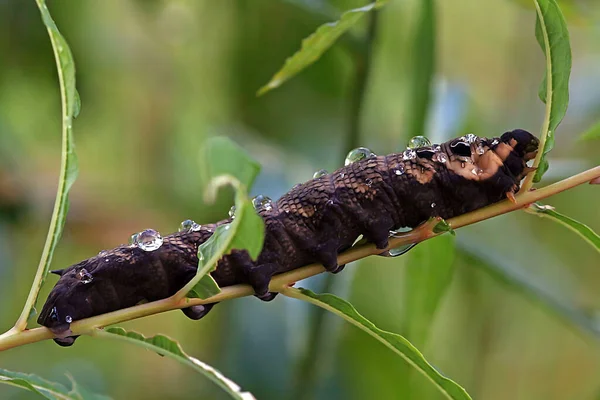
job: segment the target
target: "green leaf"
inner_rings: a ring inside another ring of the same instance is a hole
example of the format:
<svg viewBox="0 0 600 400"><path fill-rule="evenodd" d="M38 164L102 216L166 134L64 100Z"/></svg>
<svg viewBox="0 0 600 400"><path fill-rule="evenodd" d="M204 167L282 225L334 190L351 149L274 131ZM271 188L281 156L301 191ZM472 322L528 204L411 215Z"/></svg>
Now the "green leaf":
<svg viewBox="0 0 600 400"><path fill-rule="evenodd" d="M425 345L428 333L436 311L452 279L455 250L454 237L449 235L443 235L421 243L405 256L406 270L404 289L406 309L405 314L405 332L414 345L420 347Z"/></svg>
<svg viewBox="0 0 600 400"><path fill-rule="evenodd" d="M193 297L208 298L203 296L206 291L206 279L201 285L197 286L201 279L215 269L220 258L234 249L246 249L253 259L257 258L262 249L264 238L264 222L255 210L251 200L247 196L246 188L235 178L229 175L221 175L212 180L207 191L209 197L214 198L219 187L226 185L232 185L236 191L235 198L236 213L233 222L219 226L208 240L200 245L198 249L198 257L199 261L197 275L177 293Z"/></svg>
<svg viewBox="0 0 600 400"><path fill-rule="evenodd" d="M556 130L565 115L568 106L569 96L569 91L568 87L572 61L569 34L564 16L555 0L534 0L537 15L535 32L536 38L546 57L546 72L539 91L539 97L546 105L546 111L540 139L540 154L536 159L534 166L539 166L535 174L534 182L539 182L548 167L546 156L554 146L554 138Z"/></svg>
<svg viewBox="0 0 600 400"><path fill-rule="evenodd" d="M590 227L571 218L555 211L554 207L540 204L538 203L533 203L525 211L543 218L547 218L561 224L577 234L598 251L600 252L600 236L591 229Z"/></svg>
<svg viewBox="0 0 600 400"><path fill-rule="evenodd" d="M69 376L73 386L71 390L59 383L48 381L36 375L9 371L4 369L0 369L0 382L25 389L33 392L44 398L51 400L101 400L111 399L109 397L92 393L81 387Z"/></svg>
<svg viewBox="0 0 600 400"><path fill-rule="evenodd" d="M199 246L198 253L199 264L196 276L181 289L177 294L206 299L220 292L218 285L208 274L215 269L220 258L234 249L246 249L252 258L257 258L262 249L264 238L264 223L262 219L256 212L252 203L247 194L260 170L260 165L254 160L239 146L227 138L223 137L214 137L207 141L201 154L201 168L203 180L207 184L205 195L207 202L213 202L219 189L224 186L232 186L235 191L235 219L231 223L219 226L208 240Z"/></svg>
<svg viewBox="0 0 600 400"><path fill-rule="evenodd" d="M431 85L435 71L435 4L434 0L421 0L421 9L414 36L410 60L411 64L411 84L409 94L408 132L410 136L425 134L425 128L431 95Z"/></svg>
<svg viewBox="0 0 600 400"><path fill-rule="evenodd" d="M260 165L253 159L239 146L228 138L219 136L210 138L206 141L201 153L200 164L200 171L203 184L206 186L210 184L211 180L220 175L228 175L234 177L243 185L247 188L251 188L256 177L260 171Z"/></svg>
<svg viewBox="0 0 600 400"><path fill-rule="evenodd" d="M580 139L585 140L587 140L600 139L600 122L598 122L580 136Z"/></svg>
<svg viewBox="0 0 600 400"><path fill-rule="evenodd" d="M448 223L446 220L443 219L435 225L433 229L434 234L435 233L441 233L448 232L453 236L457 235L456 234L456 233Z"/></svg>
<svg viewBox="0 0 600 400"><path fill-rule="evenodd" d="M66 41L59 31L50 14L44 0L36 0L39 9L49 35L56 61L61 98L62 112L62 138L60 174L54 207L46 240L33 284L21 314L17 322L17 326L24 328L31 310L35 305L39 291L49 270L54 251L61 236L66 219L68 208L68 193L78 174L77 158L74 149L72 126L73 119L80 109L80 102L75 85L75 65L71 51Z"/></svg>
<svg viewBox="0 0 600 400"><path fill-rule="evenodd" d="M442 375L437 369L427 362L421 353L410 342L400 335L384 331L378 328L372 323L358 313L356 309L348 302L330 294L316 294L307 289L287 287L280 292L284 295L309 302L336 314L367 333L385 345L420 372L434 384L447 399L469 399L471 398L463 388L450 379Z"/></svg>
<svg viewBox="0 0 600 400"><path fill-rule="evenodd" d="M476 260L483 267L486 272L509 288L519 293L533 302L539 305L552 316L556 317L568 327L579 333L584 332L600 338L600 331L596 322L583 310L570 303L566 300L559 297L553 289L548 287L537 277L531 276L522 268L515 267L513 261L501 254L494 253L485 243L472 240L459 240L458 244L460 250Z"/></svg>
<svg viewBox="0 0 600 400"><path fill-rule="evenodd" d="M257 95L259 96L273 89L278 87L284 82L291 78L318 60L335 42L338 38L353 26L367 13L383 6L388 0L378 0L363 7L352 9L343 13L338 21L327 23L322 25L312 34L302 41L301 49L287 59L283 67L273 76L269 82L258 90Z"/></svg>
<svg viewBox="0 0 600 400"><path fill-rule="evenodd" d="M197 298L206 299L215 295L221 292L220 288L212 276L206 273L199 281L187 294L187 297L193 298Z"/></svg>
<svg viewBox="0 0 600 400"><path fill-rule="evenodd" d="M255 398L250 392L242 392L240 387L213 367L197 359L186 354L182 349L179 343L164 335L157 335L150 337L146 337L139 333L132 331L127 331L119 327L97 330L94 333L95 336L119 340L140 346L177 361L182 364L187 366L202 374L216 384L234 399L247 400L254 400Z"/></svg>

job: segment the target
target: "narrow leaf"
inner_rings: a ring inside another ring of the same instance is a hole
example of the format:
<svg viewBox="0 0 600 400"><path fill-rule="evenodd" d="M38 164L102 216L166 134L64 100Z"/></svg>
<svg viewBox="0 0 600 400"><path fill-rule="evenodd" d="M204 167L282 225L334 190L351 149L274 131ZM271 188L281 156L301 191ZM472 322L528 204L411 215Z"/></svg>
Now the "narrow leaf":
<svg viewBox="0 0 600 400"><path fill-rule="evenodd" d="M25 389L35 393L46 399L53 400L106 400L110 397L95 394L90 392L76 384L74 380L70 377L73 387L71 390L59 383L48 381L36 375L10 371L4 369L0 369L0 382Z"/></svg>
<svg viewBox="0 0 600 400"><path fill-rule="evenodd" d="M378 0L363 7L349 10L343 13L338 21L327 23L322 25L312 34L302 41L301 49L287 59L283 67L273 76L269 82L258 90L257 95L261 95L273 89L278 87L284 82L291 78L318 60L335 42L338 38L358 22L365 14L382 6L388 1L386 0Z"/></svg>
<svg viewBox="0 0 600 400"><path fill-rule="evenodd" d="M569 35L565 19L558 5L556 0L534 0L537 15L535 32L536 38L546 57L546 72L539 91L539 97L546 105L546 112L542 128L540 143L540 150L533 165L539 168L535 172L534 182L539 182L548 168L547 155L554 146L554 136L557 128L565 115L569 99L569 80L572 62Z"/></svg>
<svg viewBox="0 0 600 400"><path fill-rule="evenodd" d="M435 4L434 0L421 0L420 15L415 29L410 60L411 66L411 82L409 94L408 132L410 136L421 135L425 133L425 128L431 95L431 85L435 70Z"/></svg>
<svg viewBox="0 0 600 400"><path fill-rule="evenodd" d="M336 314L367 333L382 343L404 359L407 362L432 382L447 399L469 399L471 398L463 388L450 379L442 375L439 371L426 361L422 354L410 342L400 335L384 331L378 328L360 314L357 311L351 304L331 294L316 294L306 289L297 289L289 287L280 291L284 295L309 302Z"/></svg>
<svg viewBox="0 0 600 400"><path fill-rule="evenodd" d="M146 337L139 333L132 331L127 331L119 327L97 330L94 333L95 336L119 340L140 346L155 352L163 356L171 358L205 376L217 385L233 398L241 400L255 400L255 398L250 392L243 392L239 386L220 372L209 365L197 359L186 354L182 349L179 343L164 335L157 335L150 337Z"/></svg>
<svg viewBox="0 0 600 400"><path fill-rule="evenodd" d="M598 122L580 136L580 139L585 140L587 140L600 139L600 122Z"/></svg>
<svg viewBox="0 0 600 400"><path fill-rule="evenodd" d="M62 112L62 138L60 174L54 207L46 240L33 284L16 326L21 329L25 328L31 310L35 305L39 291L49 270L54 251L61 236L66 219L68 208L68 193L78 174L77 158L74 149L72 126L73 119L80 111L80 102L75 85L75 65L71 51L66 41L59 31L49 12L44 0L36 0L39 9L49 35L56 61L61 98Z"/></svg>
<svg viewBox="0 0 600 400"><path fill-rule="evenodd" d="M504 255L496 254L485 245L474 240L459 240L459 249L464 253L477 260L480 265L485 268L485 271L500 282L504 283L507 287L517 292L537 304L541 305L543 309L570 328L579 333L584 332L600 338L600 331L597 324L585 311L578 308L566 300L559 297L553 289L548 287L537 277L531 276L522 268L515 267L513 261Z"/></svg>
<svg viewBox="0 0 600 400"><path fill-rule="evenodd" d="M436 311L452 279L454 255L455 251L454 237L450 235L443 235L421 243L405 256L406 270L404 289L406 309L405 316L405 331L409 339L417 346L423 346L426 342L427 336Z"/></svg>
<svg viewBox="0 0 600 400"><path fill-rule="evenodd" d="M588 226L569 217L555 211L554 207L538 204L540 203L533 203L525 211L543 218L547 218L561 224L577 234L596 249L596 250L600 252L600 236L596 233Z"/></svg>

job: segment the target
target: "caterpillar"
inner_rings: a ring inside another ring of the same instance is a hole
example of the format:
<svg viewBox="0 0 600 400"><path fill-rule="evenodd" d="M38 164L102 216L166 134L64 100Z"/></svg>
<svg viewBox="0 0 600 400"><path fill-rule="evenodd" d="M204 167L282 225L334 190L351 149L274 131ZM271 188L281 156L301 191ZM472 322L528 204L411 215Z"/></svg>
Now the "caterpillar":
<svg viewBox="0 0 600 400"><path fill-rule="evenodd" d="M387 248L390 231L404 227L415 227L432 217L451 218L508 198L513 200L523 177L533 170L525 164L536 156L539 141L526 130L517 129L488 140L471 134L437 145L429 145L383 156L370 154L329 174L323 174L305 183L297 185L275 202L259 197L254 203L265 224L265 237L262 251L255 262L245 250L234 250L219 261L217 267L211 274L220 287L243 283L251 284L258 298L265 301L271 300L276 296L267 289L272 276L315 262L321 263L329 272L338 273L345 266L337 264L337 255L350 247L360 235L380 249ZM138 238L138 244L124 245L108 250L62 270L51 271L61 276L49 295L39 316L38 322L51 329L56 336L55 341L62 346L72 345L76 337L71 335L70 325L73 321L136 305L141 302L158 300L173 295L196 275L198 246L210 237L217 226L232 222L231 217L213 224L201 225L192 223L182 231L161 238L152 230L143 231ZM208 313L214 304L193 306L182 310L188 318L199 319Z"/></svg>

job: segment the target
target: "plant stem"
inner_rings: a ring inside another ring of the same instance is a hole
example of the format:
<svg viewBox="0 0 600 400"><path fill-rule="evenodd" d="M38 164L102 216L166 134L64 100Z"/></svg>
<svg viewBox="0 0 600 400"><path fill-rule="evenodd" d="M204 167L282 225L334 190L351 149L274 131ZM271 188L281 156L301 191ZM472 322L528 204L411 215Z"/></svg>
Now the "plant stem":
<svg viewBox="0 0 600 400"><path fill-rule="evenodd" d="M62 228L67 210L67 197L69 188L72 183L68 183L69 173L69 158L74 156L72 152L71 134L73 114L68 105L65 71L61 62L60 51L70 51L67 49L60 49L61 45L57 41L56 34L60 35L55 25L55 33L46 21L46 26L51 43L56 63L59 82L62 114L62 137L60 171L57 193L46 240L37 270L29 293L22 311L13 328L20 331L25 329L32 309L33 309L46 274L51 262L54 251L62 232ZM36 3L43 17L48 11L44 0L36 0Z"/></svg>
<svg viewBox="0 0 600 400"><path fill-rule="evenodd" d="M220 293L207 299L187 298L175 301L171 298L156 301L76 321L71 324L71 330L75 335L90 334L94 329L155 314L200 304L207 304L247 296L254 294L252 287L248 285L236 285L223 288ZM455 229L478 222L525 207L529 204L549 197L600 177L600 166L593 168L538 190L521 193L516 196L517 204L507 201L503 201L448 220L448 224ZM13 329L0 336L0 351L30 343L52 338L53 334L46 327L39 327L31 330L19 331ZM325 271L324 267L319 264L313 264L274 276L268 289L276 292L297 282ZM390 238L389 249L412 243L416 243L437 235L426 224L398 237ZM386 250L376 249L373 244L366 244L361 246L351 248L338 256L338 264L346 264L373 255L380 254Z"/></svg>

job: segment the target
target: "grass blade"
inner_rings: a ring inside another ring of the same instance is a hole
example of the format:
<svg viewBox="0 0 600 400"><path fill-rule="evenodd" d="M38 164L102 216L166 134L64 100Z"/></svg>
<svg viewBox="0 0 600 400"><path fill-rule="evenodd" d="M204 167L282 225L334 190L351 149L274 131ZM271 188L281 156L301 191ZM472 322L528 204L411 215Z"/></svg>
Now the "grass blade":
<svg viewBox="0 0 600 400"><path fill-rule="evenodd" d="M242 392L240 387L213 367L197 359L186 354L182 349L179 343L163 335L157 335L150 337L146 337L139 333L131 331L127 331L119 327L102 330L96 330L93 336L119 340L140 346L172 359L195 370L209 379L217 385L233 398L240 400L255 400L255 398L250 392Z"/></svg>
<svg viewBox="0 0 600 400"><path fill-rule="evenodd" d="M409 341L400 335L381 330L361 315L357 311L350 303L331 294L316 294L307 289L287 287L280 292L287 296L306 301L323 308L339 316L367 333L382 343L400 356L412 366L432 382L447 399L472 399L465 390L455 382L444 376L430 364L425 359L418 349L413 346Z"/></svg>
<svg viewBox="0 0 600 400"><path fill-rule="evenodd" d="M600 236L591 229L591 228L584 224L565 215L559 213L555 211L554 207L533 203L525 210L529 213L542 218L547 218L561 224L577 234L595 248L600 253Z"/></svg>
<svg viewBox="0 0 600 400"><path fill-rule="evenodd" d="M388 1L386 0L378 0L363 7L352 9L343 13L338 21L327 23L322 25L312 34L302 41L301 49L287 59L283 67L273 76L269 82L258 90L257 95L260 96L271 90L276 88L318 60L335 42L338 38L358 22L365 14L382 6Z"/></svg>
<svg viewBox="0 0 600 400"><path fill-rule="evenodd" d="M75 66L72 54L66 41L59 31L49 12L44 0L36 0L42 19L46 26L52 46L56 62L60 87L62 114L62 132L61 165L57 192L49 229L36 275L24 307L15 326L16 330L23 330L27 325L27 321L35 305L39 291L49 270L54 251L60 238L66 219L68 208L68 193L78 174L77 159L74 149L72 126L73 119L80 113L80 100L75 87Z"/></svg>
<svg viewBox="0 0 600 400"><path fill-rule="evenodd" d="M539 182L548 168L547 154L554 148L554 139L555 131L565 115L568 106L569 96L568 88L572 62L569 35L565 19L558 5L556 0L534 0L536 11L536 27L535 32L536 38L545 55L546 61L546 72L539 91L539 97L546 105L546 111L540 138L540 150L534 162L534 167L538 167L533 179L534 182ZM529 177L524 185L527 190L531 184L531 178Z"/></svg>

